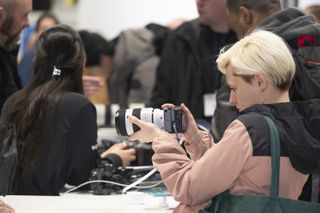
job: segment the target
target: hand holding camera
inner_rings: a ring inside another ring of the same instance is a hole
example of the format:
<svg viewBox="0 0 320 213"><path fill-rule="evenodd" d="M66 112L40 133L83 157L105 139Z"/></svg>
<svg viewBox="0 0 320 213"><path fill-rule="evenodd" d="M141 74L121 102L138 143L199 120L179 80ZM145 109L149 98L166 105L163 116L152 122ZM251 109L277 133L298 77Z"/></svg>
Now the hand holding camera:
<svg viewBox="0 0 320 213"><path fill-rule="evenodd" d="M126 136L130 136L129 139L132 140L138 140L141 142L151 142L154 138L158 136L162 129L170 133L181 133L183 132L185 139L188 143L191 143L199 138L199 132L198 127L195 120L193 116L187 107L183 104L179 107L175 106L172 104L167 103L162 105L163 110L150 108L136 109L122 109L117 112L115 117L116 129L119 135Z"/></svg>
<svg viewBox="0 0 320 213"><path fill-rule="evenodd" d="M152 142L154 138L158 136L162 130L159 127L152 123L148 123L141 120L133 116L129 116L128 119L134 124L136 125L141 129L132 135L130 137L129 135L129 140L138 140L143 143L148 142Z"/></svg>
<svg viewBox="0 0 320 213"><path fill-rule="evenodd" d="M184 130L183 134L186 142L189 144L190 144L196 140L197 140L200 138L199 129L197 124L192 114L188 108L182 103L180 106L180 108L183 114L182 119L182 129ZM161 106L163 107L168 107L166 104L164 105Z"/></svg>
<svg viewBox="0 0 320 213"><path fill-rule="evenodd" d="M118 155L121 158L123 167L124 166L129 166L131 162L135 160L136 158L136 152L134 148L132 148L128 149L126 143L119 143L112 145L110 148L103 152L100 156L102 158L106 157L109 154L114 153Z"/></svg>

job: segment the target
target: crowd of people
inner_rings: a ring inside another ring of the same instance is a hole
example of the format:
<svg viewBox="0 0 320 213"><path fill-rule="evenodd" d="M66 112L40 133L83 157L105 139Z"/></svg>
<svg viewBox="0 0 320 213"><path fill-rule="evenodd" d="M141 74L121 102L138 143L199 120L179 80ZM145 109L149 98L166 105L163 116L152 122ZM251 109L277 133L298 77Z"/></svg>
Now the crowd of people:
<svg viewBox="0 0 320 213"><path fill-rule="evenodd" d="M279 130L281 145L280 197L311 201L312 176L320 167L320 136L316 129L320 122L320 74L311 74L312 78L305 78L305 71L319 70L320 44L319 4L304 5L305 12L297 8L282 9L280 0L196 0L199 17L193 20L176 20L165 26L151 23L142 28L125 30L112 40L108 40L98 33L85 30L78 31L63 23L53 14L46 12L40 16L33 30L20 49L20 57L18 61L19 44L17 45L22 30L30 25L28 15L32 10L32 0L0 0L0 142L1 148L8 129L13 126L15 130L19 159L18 169L9 193L20 195L59 195L65 184L78 185L89 180L90 171L97 167L97 161L103 159L116 166L128 166L136 157L134 148L127 149L124 143L116 143L103 153L91 149L97 142L97 118L95 104L118 104L123 108L129 107L130 103L142 102L154 108L168 108L179 105L183 114L184 144L180 146L175 137L151 123L145 122L129 115L129 121L141 128L128 139L152 143L154 154L152 160L167 188L180 204L174 212L197 212L208 205L211 198L227 190L233 195L265 195L269 193L271 172L270 161L270 135L264 116L271 118ZM0 212L7 213L15 211L0 199ZM206 127L207 131L199 130L199 124Z"/></svg>

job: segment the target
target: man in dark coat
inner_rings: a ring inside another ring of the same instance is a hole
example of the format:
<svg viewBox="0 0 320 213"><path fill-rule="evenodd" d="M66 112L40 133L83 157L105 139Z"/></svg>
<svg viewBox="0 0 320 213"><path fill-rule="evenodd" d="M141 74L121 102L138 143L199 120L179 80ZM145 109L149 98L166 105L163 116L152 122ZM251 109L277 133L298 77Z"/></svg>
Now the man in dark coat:
<svg viewBox="0 0 320 213"><path fill-rule="evenodd" d="M159 107L164 103L169 102L178 105L185 103L191 111L195 118L209 120L213 114L215 98L214 94L220 86L220 81L221 75L216 66L215 60L221 48L226 45L234 43L236 39L234 35L229 29L227 21L225 8L226 4L226 0L196 0L199 14L199 18L185 23L175 30L169 37L166 43L160 59L156 74L155 85L152 92L150 104L153 107Z"/></svg>
<svg viewBox="0 0 320 213"><path fill-rule="evenodd" d="M19 78L17 70L17 57L18 48L16 44L20 36L21 30L29 25L28 15L32 8L32 0L0 0L0 110L7 98L16 91L21 88L20 78Z"/></svg>

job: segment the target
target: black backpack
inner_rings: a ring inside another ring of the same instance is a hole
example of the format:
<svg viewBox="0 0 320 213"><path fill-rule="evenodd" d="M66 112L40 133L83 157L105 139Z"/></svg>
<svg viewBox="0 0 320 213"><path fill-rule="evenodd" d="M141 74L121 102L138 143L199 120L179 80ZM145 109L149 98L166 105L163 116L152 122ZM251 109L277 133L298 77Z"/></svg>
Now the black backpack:
<svg viewBox="0 0 320 213"><path fill-rule="evenodd" d="M290 92L290 99L294 101L307 100L316 98L320 98L320 41L317 40L315 36L309 35L303 35L288 42L291 46L292 52L296 65L296 72Z"/></svg>
<svg viewBox="0 0 320 213"><path fill-rule="evenodd" d="M0 195L5 195L10 194L12 193L13 185L18 166L19 159L18 154L18 145L16 137L15 128L12 126L7 129L6 134L3 140L0 145Z"/></svg>

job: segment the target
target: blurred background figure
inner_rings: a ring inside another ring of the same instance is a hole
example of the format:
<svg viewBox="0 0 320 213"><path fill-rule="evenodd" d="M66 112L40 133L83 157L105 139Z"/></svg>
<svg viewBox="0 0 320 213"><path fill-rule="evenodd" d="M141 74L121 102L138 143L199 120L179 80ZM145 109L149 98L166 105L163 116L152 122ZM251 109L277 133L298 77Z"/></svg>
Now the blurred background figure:
<svg viewBox="0 0 320 213"><path fill-rule="evenodd" d="M171 33L164 47L159 64L157 68L155 84L151 95L150 104L153 107L158 108L164 103L172 103L177 106L184 102L198 121L200 123L210 129L210 124L211 118L215 109L215 105L220 106L216 102L216 90L222 86L220 82L222 77L216 66L215 60L221 48L226 45L234 43L236 40L234 33L230 31L227 19L226 10L226 0L195 0L199 17L191 21L186 22ZM226 125L230 122L227 115L216 123Z"/></svg>
<svg viewBox="0 0 320 213"><path fill-rule="evenodd" d="M21 84L17 69L17 57L19 46L18 48L17 42L20 38L20 33L24 28L29 26L29 20L28 16L32 9L32 0L0 0L0 110L4 103L9 96L22 87Z"/></svg>
<svg viewBox="0 0 320 213"><path fill-rule="evenodd" d="M81 30L83 31L79 31L79 34L83 43L86 54L86 63L83 74L87 76L99 78L102 86L92 93L87 93L86 95L92 103L97 104L110 104L109 92L107 82L109 78L112 68L112 61L113 49L111 44L104 37L99 34L90 32L85 30Z"/></svg>
<svg viewBox="0 0 320 213"><path fill-rule="evenodd" d="M186 20L179 18L169 23L165 26L153 23L148 24L145 27L125 30L117 37L113 40L115 48L115 52L113 60L113 69L110 80L110 91L112 102L119 104L121 108L126 108L135 103L144 103L148 104L155 81L156 68L159 62L159 59L166 40L172 30L173 30L182 24Z"/></svg>
<svg viewBox="0 0 320 213"><path fill-rule="evenodd" d="M320 0L300 0L299 3L299 7L305 11L306 13L314 15L318 23L320 23Z"/></svg>
<svg viewBox="0 0 320 213"><path fill-rule="evenodd" d="M18 66L18 71L21 81L22 86L25 87L31 80L33 76L33 60L37 47L37 42L40 35L40 34L48 28L55 25L60 23L60 22L57 17L53 14L48 12L44 12L39 18L36 23L34 27L31 26L26 29L25 28L26 32L25 39L23 39L23 40L26 45L22 45L21 54L21 60Z"/></svg>

